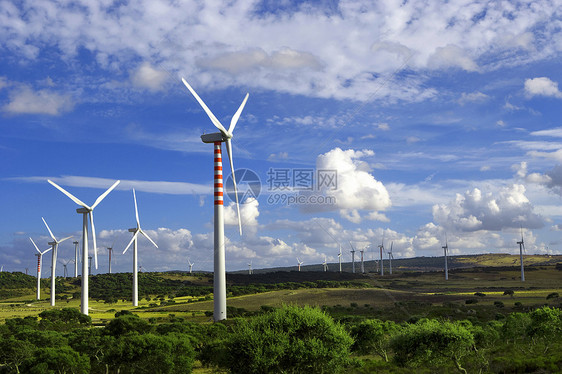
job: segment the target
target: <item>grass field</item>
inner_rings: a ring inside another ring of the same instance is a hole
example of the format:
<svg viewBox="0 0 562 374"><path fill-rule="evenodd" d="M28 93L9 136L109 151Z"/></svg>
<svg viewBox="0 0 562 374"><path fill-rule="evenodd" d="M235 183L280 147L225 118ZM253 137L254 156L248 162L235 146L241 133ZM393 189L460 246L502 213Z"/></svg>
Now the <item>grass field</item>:
<svg viewBox="0 0 562 374"><path fill-rule="evenodd" d="M262 306L277 307L284 304L307 305L329 308L342 308L349 312L352 307L359 314L376 316L378 311L400 309L400 316L406 317L420 314L420 305L426 309L441 307L452 303L460 308L466 306L469 299L477 299L471 308L480 308L494 306L496 302L504 303L506 312L516 307L516 303L520 303L519 308L546 304L554 306L560 306L560 298L545 299L550 293L562 294L562 272L550 265L546 266L527 267L526 282L520 282L518 268L480 268L452 270L448 281L444 281L443 272L401 272L397 270L392 276L372 274L360 280L370 286L365 288L303 288L292 290L280 290L228 298L228 306L252 312L260 310ZM102 323L112 318L116 311L129 310L146 319L152 318L159 319L166 318L170 313L195 321L208 321L209 317L204 314L213 311L213 300L195 301L197 297L184 296L174 298L175 304L162 306L154 306L155 300L149 302L145 299L139 300L139 307L134 308L130 302L120 301L111 304L90 300L90 315L95 323ZM48 289L42 289L43 300L36 301L33 294L24 295L0 301L0 321L10 318L30 316L35 316L42 311L52 308L48 300ZM202 285L208 285L208 278L177 274L165 274L171 279L196 281ZM80 301L70 298L66 300L57 300L55 308L69 307L79 308ZM505 289L514 291L513 297L504 295ZM79 289L72 289L65 294L70 295ZM477 291L486 296L474 296Z"/></svg>

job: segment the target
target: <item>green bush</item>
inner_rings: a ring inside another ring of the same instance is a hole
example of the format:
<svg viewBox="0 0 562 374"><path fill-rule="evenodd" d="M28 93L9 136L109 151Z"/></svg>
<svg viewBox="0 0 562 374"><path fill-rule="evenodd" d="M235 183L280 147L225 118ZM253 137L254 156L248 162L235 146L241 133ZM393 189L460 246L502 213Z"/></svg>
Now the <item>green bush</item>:
<svg viewBox="0 0 562 374"><path fill-rule="evenodd" d="M249 320L240 320L233 328L233 332L221 343L216 356L218 360L217 364L233 373L334 373L341 372L345 366L351 362L349 358L350 350L353 340L340 324L336 323L319 309L308 307L285 306L285 307L255 317Z"/></svg>

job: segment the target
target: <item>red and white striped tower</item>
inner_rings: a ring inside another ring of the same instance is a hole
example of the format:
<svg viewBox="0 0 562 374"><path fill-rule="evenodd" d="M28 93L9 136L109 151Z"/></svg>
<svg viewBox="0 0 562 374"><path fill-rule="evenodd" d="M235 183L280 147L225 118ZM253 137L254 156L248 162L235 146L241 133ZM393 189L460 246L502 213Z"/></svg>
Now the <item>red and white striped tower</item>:
<svg viewBox="0 0 562 374"><path fill-rule="evenodd" d="M41 273L41 265L42 255L40 254L36 254L37 258L38 258L37 273L37 290L36 299L39 300L40 300L40 291Z"/></svg>
<svg viewBox="0 0 562 374"><path fill-rule="evenodd" d="M219 321L227 318L226 311L226 284L225 261L224 219L223 218L224 210L223 201L224 193L223 182L222 163L221 142L218 141L214 143L214 320Z"/></svg>

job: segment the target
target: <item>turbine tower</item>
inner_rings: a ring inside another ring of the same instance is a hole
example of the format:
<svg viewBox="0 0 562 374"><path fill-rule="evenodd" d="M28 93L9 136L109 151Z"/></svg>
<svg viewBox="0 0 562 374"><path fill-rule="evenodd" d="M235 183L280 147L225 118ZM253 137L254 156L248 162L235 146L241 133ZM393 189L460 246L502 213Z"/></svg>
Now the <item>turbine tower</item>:
<svg viewBox="0 0 562 374"><path fill-rule="evenodd" d="M38 253L34 255L38 257L37 272L37 288L36 299L40 301L40 289L41 285L40 283L41 279L41 275L42 257L43 255L52 249L53 248L49 248L42 252L38 249L37 245L34 242L30 236L30 240L34 246Z"/></svg>
<svg viewBox="0 0 562 374"><path fill-rule="evenodd" d="M87 205L77 198L52 181L48 180L48 182L76 203L82 207L77 209L76 212L83 215L82 246L82 268L81 291L81 313L88 315L88 279L89 273L88 264L85 259L88 259L88 216L89 216L92 234L95 259L95 265L97 270L97 253L96 238L93 214L93 209L121 182L118 180L102 194L98 197L92 206Z"/></svg>
<svg viewBox="0 0 562 374"><path fill-rule="evenodd" d="M444 251L444 264L445 280L448 280L448 241L446 237L446 244L442 248Z"/></svg>
<svg viewBox="0 0 562 374"><path fill-rule="evenodd" d="M67 260L65 261L61 261L61 262L63 266L64 271L63 272L64 275L62 276L65 278L69 277L68 276L67 266L68 264L71 260Z"/></svg>
<svg viewBox="0 0 562 374"><path fill-rule="evenodd" d="M238 222L240 235L242 235L242 228L234 166L233 167L232 149L231 140L233 136L233 131L250 94L246 94L245 98L232 118L228 130L224 127L184 78L182 78L182 81L204 110L214 125L221 132L201 135L201 138L204 143L214 143L214 149L214 246L214 312L213 317L215 322L226 319L226 282L225 259L224 219L223 192L222 163L221 144L226 142L226 148L230 163L234 188L238 218Z"/></svg>
<svg viewBox="0 0 562 374"><path fill-rule="evenodd" d="M339 252L338 256L339 264L339 271L341 274L342 270L342 255L341 244L339 244Z"/></svg>
<svg viewBox="0 0 562 374"><path fill-rule="evenodd" d="M189 272L189 274L192 274L192 268L194 264L195 263L191 263L189 258L188 257Z"/></svg>
<svg viewBox="0 0 562 374"><path fill-rule="evenodd" d="M111 274L112 272L111 266L112 258L113 244L112 247L106 247L108 251L109 259L109 269L108 273Z"/></svg>
<svg viewBox="0 0 562 374"><path fill-rule="evenodd" d="M521 281L524 282L525 282L524 266L523 257L523 252L525 249L523 235L522 226L521 229L521 241L516 243L519 244L520 253L521 271Z"/></svg>
<svg viewBox="0 0 562 374"><path fill-rule="evenodd" d="M355 273L355 254L356 250L355 249L351 243L351 241L349 241L350 245L352 249L350 252L351 252L352 256L352 273Z"/></svg>
<svg viewBox="0 0 562 374"><path fill-rule="evenodd" d="M383 276L384 276L384 265L383 260L384 242L384 237L382 241L381 240L381 245L378 246L380 250L380 275Z"/></svg>
<svg viewBox="0 0 562 374"><path fill-rule="evenodd" d="M66 240L71 238L72 236L67 237L60 240L57 240L53 234L44 218L42 217L44 223L47 228L50 235L53 241L47 243L52 246L52 255L51 278L51 306L55 306L55 276L56 266L58 251L58 245Z"/></svg>
<svg viewBox="0 0 562 374"><path fill-rule="evenodd" d="M78 269L79 247L79 243L78 241L74 241L73 244L75 245L75 249L74 268L74 277L77 277L78 275Z"/></svg>
<svg viewBox="0 0 562 374"><path fill-rule="evenodd" d="M252 266L252 262L251 262L249 263L248 264L248 268L249 266L248 273L249 275L253 274Z"/></svg>
<svg viewBox="0 0 562 374"><path fill-rule="evenodd" d="M326 272L328 271L328 266L326 256L324 256L324 262L322 263L323 267L323 271Z"/></svg>
<svg viewBox="0 0 562 374"><path fill-rule="evenodd" d="M392 255L393 242L391 242L391 247L389 253L388 251L389 265L389 274L392 275L392 265L393 253Z"/></svg>
<svg viewBox="0 0 562 374"><path fill-rule="evenodd" d="M364 253L365 249L361 249L363 250L360 250L361 258L361 273L365 274L364 261Z"/></svg>
<svg viewBox="0 0 562 374"><path fill-rule="evenodd" d="M303 264L302 260L301 262L297 256L296 260L297 258L298 268L299 273L301 270L301 265Z"/></svg>
<svg viewBox="0 0 562 374"><path fill-rule="evenodd" d="M158 248L157 244L141 229L139 217L136 196L134 188L133 192L135 211L137 225L136 228L132 228L127 231L134 233L133 237L123 252L124 255L132 243L133 245L133 276L132 299L132 306L138 306L138 253L138 246L137 239L139 233L146 237L156 248Z"/></svg>

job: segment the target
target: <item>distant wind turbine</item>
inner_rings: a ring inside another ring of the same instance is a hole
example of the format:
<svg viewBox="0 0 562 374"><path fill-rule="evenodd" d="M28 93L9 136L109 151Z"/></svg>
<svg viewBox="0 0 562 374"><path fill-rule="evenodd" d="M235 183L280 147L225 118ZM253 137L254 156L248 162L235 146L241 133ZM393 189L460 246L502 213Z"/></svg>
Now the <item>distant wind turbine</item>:
<svg viewBox="0 0 562 374"><path fill-rule="evenodd" d="M298 268L299 273L301 270L301 265L303 264L302 260L301 262L297 256L296 260L297 258Z"/></svg>
<svg viewBox="0 0 562 374"><path fill-rule="evenodd" d="M108 273L111 274L112 272L111 263L112 265L112 259L113 243L111 247L106 247L108 251L109 261L109 266Z"/></svg>
<svg viewBox="0 0 562 374"><path fill-rule="evenodd" d="M248 268L248 273L249 275L253 274L252 266L252 262L249 262L248 264L249 270Z"/></svg>
<svg viewBox="0 0 562 374"><path fill-rule="evenodd" d="M132 306L138 306L138 279L137 266L138 262L137 257L138 250L137 239L139 233L146 237L156 248L158 248L157 244L143 231L140 225L136 196L134 188L133 191L134 202L137 227L128 230L129 232L133 232L134 234L131 240L123 252L124 255L133 242L133 285Z"/></svg>
<svg viewBox="0 0 562 374"><path fill-rule="evenodd" d="M524 282L525 282L524 266L523 255L523 251L525 251L524 241L523 236L522 225L521 228L521 241L516 243L519 244L520 253L521 273L521 281Z"/></svg>
<svg viewBox="0 0 562 374"><path fill-rule="evenodd" d="M74 268L74 277L78 277L78 272L79 254L79 243L78 241L74 241L73 244L75 245L75 249Z"/></svg>
<svg viewBox="0 0 562 374"><path fill-rule="evenodd" d="M355 253L356 251L351 242L350 240L349 242L352 249L350 252L351 252L352 258L352 273L355 273Z"/></svg>
<svg viewBox="0 0 562 374"><path fill-rule="evenodd" d="M445 280L448 280L448 241L446 237L446 244L442 248L444 251L444 264Z"/></svg>
<svg viewBox="0 0 562 374"><path fill-rule="evenodd" d="M384 242L384 235L383 238L381 242L381 245L378 246L380 251L380 275L383 276L384 276L384 264L383 260Z"/></svg>
<svg viewBox="0 0 562 374"><path fill-rule="evenodd" d="M189 258L188 257L189 272L189 274L192 274L192 268L194 264L195 263L191 263Z"/></svg>
<svg viewBox="0 0 562 374"><path fill-rule="evenodd" d="M88 289L89 269L86 260L89 256L88 249L88 216L92 231L92 235L96 270L98 266L97 255L96 237L93 214L95 207L121 182L118 180L102 194L98 197L92 206L87 205L55 183L48 179L48 182L68 197L78 205L82 207L76 210L76 212L83 215L82 246L82 257L81 302L81 312L86 315L88 315Z"/></svg>
<svg viewBox="0 0 562 374"><path fill-rule="evenodd" d="M31 237L30 236L30 240L34 246L38 253L38 254L35 255L38 257L37 272L37 287L36 300L40 300L41 277L42 256L46 253L52 249L53 248L49 248L41 252Z"/></svg>
<svg viewBox="0 0 562 374"><path fill-rule="evenodd" d="M42 219L53 241L47 243L52 246L52 254L51 277L51 306L55 306L55 282L56 266L58 251L58 245L66 240L71 238L73 236L66 237L60 240L56 239L44 218L42 216Z"/></svg>
<svg viewBox="0 0 562 374"><path fill-rule="evenodd" d="M391 245L389 253L388 251L389 265L389 274L392 275L392 263L393 255L392 251L393 247L393 242L391 242Z"/></svg>
<svg viewBox="0 0 562 374"><path fill-rule="evenodd" d="M324 262L322 263L324 272L327 272L328 270L328 266L326 256L324 256Z"/></svg>

